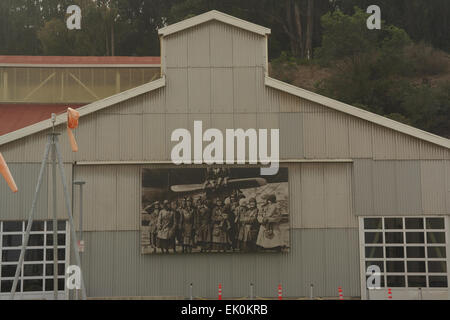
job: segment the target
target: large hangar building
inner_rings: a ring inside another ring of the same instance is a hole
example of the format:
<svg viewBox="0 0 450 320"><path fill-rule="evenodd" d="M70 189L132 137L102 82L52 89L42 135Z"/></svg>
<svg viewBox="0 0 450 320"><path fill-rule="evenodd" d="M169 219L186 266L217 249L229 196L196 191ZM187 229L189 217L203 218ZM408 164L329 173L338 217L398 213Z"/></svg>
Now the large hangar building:
<svg viewBox="0 0 450 320"><path fill-rule="evenodd" d="M91 102L77 109L81 115L79 128L75 132L80 151L72 154L66 132L66 114L58 115L57 122L66 173L71 188L75 226L79 224L78 189L72 186L72 181L85 180L83 235L86 246L81 258L88 297L189 297L192 282L194 297L216 298L218 283L222 284L224 297L248 297L250 283L254 283L254 294L259 297L276 297L278 284L282 284L284 297L309 297L311 283L316 297L337 297L340 285L345 297L385 299L390 287L394 299L449 299L450 213L450 144L449 140L273 79L268 74L267 40L271 30L215 11L211 11L159 30L161 41L161 76L155 80ZM178 128L193 130L195 120L203 122L203 128L232 129L280 129L280 167L288 169L289 251L277 253L240 253L142 254L142 174L148 169L203 168L207 165L174 165L171 160L171 133ZM0 298L8 298L44 149L51 126L50 118L0 136L0 150L7 161L19 187L18 194L12 194L4 183L0 183ZM51 232L52 207L51 170L47 172L39 198L36 219L17 293L18 298L52 298L52 245L47 241ZM61 185L59 184L57 201L59 222L60 298L67 297L68 291L64 287L64 267L75 263L69 249L69 239ZM366 286L366 267L377 264L381 270L381 289L367 291Z"/></svg>

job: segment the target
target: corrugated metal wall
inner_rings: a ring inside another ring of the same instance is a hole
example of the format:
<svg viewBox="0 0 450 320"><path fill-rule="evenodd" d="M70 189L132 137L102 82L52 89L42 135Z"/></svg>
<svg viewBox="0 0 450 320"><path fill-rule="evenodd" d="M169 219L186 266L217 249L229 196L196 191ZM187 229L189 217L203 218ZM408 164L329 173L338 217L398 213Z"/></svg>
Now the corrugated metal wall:
<svg viewBox="0 0 450 320"><path fill-rule="evenodd" d="M278 283L283 284L283 296L309 296L310 284L314 285L314 296L337 296L337 286L343 286L346 296L360 296L359 273L358 232L356 228L344 229L296 229L291 232L292 250L286 254L207 254L179 255L140 255L139 233L135 231L109 232L85 232L86 250L82 257L88 296L178 296L189 297L189 284L193 282L193 294L197 297L217 298L218 283L222 283L224 297L242 297L249 296L249 283L255 283L255 296L266 297L276 297Z"/></svg>
<svg viewBox="0 0 450 320"><path fill-rule="evenodd" d="M298 164L281 164L289 169L290 208L291 226L295 228L356 228L358 224L356 216L352 213L351 188L351 163L324 163L314 164L306 163ZM74 167L74 179L88 182L84 187L84 210L83 229L89 231L106 231L139 230L140 226L141 194L140 190L141 182L141 168L161 168L174 167L170 165L149 165L145 166L137 165L83 165ZM78 227L78 188L74 194L74 209L75 223Z"/></svg>
<svg viewBox="0 0 450 320"><path fill-rule="evenodd" d="M445 167L449 167L450 160L434 160L376 161L368 159L355 159L353 170L353 190L354 212L357 215L429 215L450 214L449 197L449 177Z"/></svg>

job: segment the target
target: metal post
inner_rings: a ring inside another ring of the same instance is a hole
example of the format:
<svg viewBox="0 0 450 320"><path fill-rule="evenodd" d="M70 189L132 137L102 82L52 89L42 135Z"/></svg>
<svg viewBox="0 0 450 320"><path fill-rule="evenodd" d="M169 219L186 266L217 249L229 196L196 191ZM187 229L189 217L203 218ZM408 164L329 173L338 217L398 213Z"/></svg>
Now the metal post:
<svg viewBox="0 0 450 320"><path fill-rule="evenodd" d="M254 287L253 283L250 283L250 300L253 300L254 298Z"/></svg>
<svg viewBox="0 0 450 320"><path fill-rule="evenodd" d="M19 276L23 263L26 246L28 245L28 242L34 215L36 210L36 205L41 185L42 185L43 177L47 161L49 155L50 147L52 143L52 138L53 137L49 136L45 149L44 154L43 160L42 160L37 184L33 198L26 229L24 241L22 244L20 255L16 270L14 279L13 284L10 295L10 299L13 300L15 295L17 285Z"/></svg>
<svg viewBox="0 0 450 320"><path fill-rule="evenodd" d="M81 269L80 256L78 250L77 241L77 237L75 231L73 220L71 207L70 200L68 192L67 184L64 170L62 158L57 138L55 136L56 142L55 144L58 164L62 181L65 201L67 212L70 227L71 235L71 240L73 247L76 263ZM81 284L82 299L86 301L86 291L84 283L84 278L82 272L80 276Z"/></svg>
<svg viewBox="0 0 450 320"><path fill-rule="evenodd" d="M73 185L78 185L80 188L79 207L79 236L80 248L83 244L83 195L83 186L85 183L85 181L75 181L74 180ZM81 256L82 251L80 250L79 249L80 255L80 265L82 262L82 254ZM78 292L78 298L81 299L81 292Z"/></svg>
<svg viewBox="0 0 450 320"><path fill-rule="evenodd" d="M423 300L422 288L419 288L419 300Z"/></svg>
<svg viewBox="0 0 450 320"><path fill-rule="evenodd" d="M312 284L310 284L310 299L312 300L314 296L313 295L313 289L314 285Z"/></svg>
<svg viewBox="0 0 450 320"><path fill-rule="evenodd" d="M54 132L54 126L53 131L51 136L52 138L52 152L51 150L52 156L52 185L53 219L53 284L54 300L58 300L58 251L57 247L58 243L57 230L57 207L56 176L56 157L55 142L55 138L56 134ZM52 113L52 122L55 115Z"/></svg>
<svg viewBox="0 0 450 320"><path fill-rule="evenodd" d="M190 283L190 300L193 300L193 285L194 284Z"/></svg>

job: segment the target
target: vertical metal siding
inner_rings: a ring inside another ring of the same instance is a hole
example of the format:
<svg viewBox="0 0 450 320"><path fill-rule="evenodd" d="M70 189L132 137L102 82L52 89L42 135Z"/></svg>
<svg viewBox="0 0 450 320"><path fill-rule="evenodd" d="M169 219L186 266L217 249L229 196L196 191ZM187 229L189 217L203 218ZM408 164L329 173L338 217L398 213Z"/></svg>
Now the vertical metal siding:
<svg viewBox="0 0 450 320"><path fill-rule="evenodd" d="M446 169L445 167L446 173L446 193L445 197L447 201L447 213L450 214L450 160L447 160L446 163Z"/></svg>
<svg viewBox="0 0 450 320"><path fill-rule="evenodd" d="M280 113L280 125L279 129L280 141L280 159L295 159L304 157L304 145L303 145L305 138L304 139L303 122L303 113Z"/></svg>
<svg viewBox="0 0 450 320"><path fill-rule="evenodd" d="M352 198L351 179L351 164L345 163L333 163L329 164L324 164L324 191L326 219L324 227L338 228L343 227L358 227L357 217L353 214L352 209L351 196Z"/></svg>
<svg viewBox="0 0 450 320"><path fill-rule="evenodd" d="M228 25L221 23L215 22L210 23L210 41L211 63L211 67L231 67L233 64L233 38L232 27Z"/></svg>
<svg viewBox="0 0 450 320"><path fill-rule="evenodd" d="M322 164L306 163L301 165L301 196L302 228L319 228L326 225L325 200L324 187L324 168Z"/></svg>
<svg viewBox="0 0 450 320"><path fill-rule="evenodd" d="M444 148L424 141L420 141L420 159L448 159L447 157L449 150Z"/></svg>
<svg viewBox="0 0 450 320"><path fill-rule="evenodd" d="M211 69L207 68L188 68L188 96L189 100L188 109L190 113L209 113L211 110Z"/></svg>
<svg viewBox="0 0 450 320"><path fill-rule="evenodd" d="M211 100L212 98L211 112L216 113L222 113L233 112L234 106L233 98L234 94L233 83L233 68L213 68L211 71Z"/></svg>
<svg viewBox="0 0 450 320"><path fill-rule="evenodd" d="M373 159L378 160L389 160L396 159L396 133L392 130L377 125L373 125Z"/></svg>
<svg viewBox="0 0 450 320"><path fill-rule="evenodd" d="M345 159L349 157L349 135L348 120L348 116L342 113L336 112L329 112L324 114L325 116L325 127L326 141L327 157L336 159L341 158Z"/></svg>
<svg viewBox="0 0 450 320"><path fill-rule="evenodd" d="M372 129L373 125L370 122L350 117L348 122L349 128L349 156L352 158L372 158L373 153L372 142Z"/></svg>
<svg viewBox="0 0 450 320"><path fill-rule="evenodd" d="M397 152L397 159L403 160L404 159L419 159L420 157L420 140L404 134L396 133Z"/></svg>
<svg viewBox="0 0 450 320"><path fill-rule="evenodd" d="M403 215L419 215L422 213L421 192L421 180L420 161L396 161L396 184L397 190L396 194L397 196L398 214Z"/></svg>
<svg viewBox="0 0 450 320"><path fill-rule="evenodd" d="M233 68L233 78L234 108L234 112L256 112L256 67L242 67L240 68Z"/></svg>
<svg viewBox="0 0 450 320"><path fill-rule="evenodd" d="M177 143L175 142L171 142L171 135L174 130L180 128L188 128L188 116L185 112L184 114L166 114L166 119L165 123L166 129L166 155L164 160L170 160L171 158L171 153L172 147ZM195 133L191 132L191 136L192 135ZM193 139L193 136L190 138Z"/></svg>
<svg viewBox="0 0 450 320"><path fill-rule="evenodd" d="M158 89L149 93L144 94L142 104L143 102L143 112L144 114L153 113L164 113L165 111L165 99L166 101L165 87Z"/></svg>
<svg viewBox="0 0 450 320"><path fill-rule="evenodd" d="M240 67L258 66L262 67L265 63L265 44L266 38L248 31L233 27L233 66Z"/></svg>
<svg viewBox="0 0 450 320"><path fill-rule="evenodd" d="M165 89L166 97L166 113L187 113L188 109L188 73L187 69L183 68L170 68L167 70L166 91Z"/></svg>
<svg viewBox="0 0 450 320"><path fill-rule="evenodd" d="M8 165L20 192L12 193L7 185L4 181L0 181L0 193L1 197L0 204L0 220L25 220L28 218L31 207L32 199L34 195L40 167L40 164L14 163L8 163ZM44 174L44 179L41 188L36 207L35 219L46 219L48 210L48 176Z"/></svg>
<svg viewBox="0 0 450 320"><path fill-rule="evenodd" d="M170 135L166 136L165 114L144 114L143 117L143 159L148 160L158 160L165 159L166 153L166 146L170 140Z"/></svg>
<svg viewBox="0 0 450 320"><path fill-rule="evenodd" d="M398 214L397 201L397 192L395 168L395 161L374 161L373 166L373 189L374 213L377 215L394 215Z"/></svg>
<svg viewBox="0 0 450 320"><path fill-rule="evenodd" d="M218 283L222 284L224 297L243 297L249 295L249 283L253 281L256 297L276 297L278 284L282 283L284 296L309 296L309 284L314 283L314 296L337 296L337 285L343 286L346 296L359 296L358 249L358 229L303 229L293 231L291 252L284 254L205 254L183 255L140 255L138 231L108 232L85 232L86 249L83 255L83 271L85 275L88 296L176 296L189 297L189 284L193 282L193 293L195 297L216 298Z"/></svg>
<svg viewBox="0 0 450 320"><path fill-rule="evenodd" d="M99 160L108 160L116 158L119 154L120 150L120 137L121 133L119 129L120 123L120 115L112 114L104 114L97 117L97 121L96 150L97 154L96 159ZM83 146L83 143L79 142L79 146ZM90 142L88 141L84 141L84 144Z"/></svg>
<svg viewBox="0 0 450 320"><path fill-rule="evenodd" d="M421 160L421 172L422 194L422 198L423 212L427 214L447 214L446 203L446 198L445 165L445 161Z"/></svg>
<svg viewBox="0 0 450 320"><path fill-rule="evenodd" d="M188 41L186 32L181 32L170 35L162 40L164 48L164 52L162 54L164 55L166 68L186 68L188 65Z"/></svg>
<svg viewBox="0 0 450 320"><path fill-rule="evenodd" d="M289 207L290 223L292 228L301 228L302 224L302 194L301 165L297 164L291 164L288 166L289 174L289 201L290 205Z"/></svg>
<svg viewBox="0 0 450 320"><path fill-rule="evenodd" d="M203 23L203 24L193 27L185 31L187 35L188 50L187 54L188 58L188 67L210 67L210 35L211 23Z"/></svg>
<svg viewBox="0 0 450 320"><path fill-rule="evenodd" d="M325 123L325 113L304 113L303 118L303 126L304 148L304 154L305 158L312 159L322 159L326 157L326 134L324 129L326 124Z"/></svg>
<svg viewBox="0 0 450 320"><path fill-rule="evenodd" d="M374 215L373 194L373 178L372 174L373 168L373 161L369 159L355 159L353 163L353 203L354 213L357 215Z"/></svg>
<svg viewBox="0 0 450 320"><path fill-rule="evenodd" d="M133 114L129 115L124 115L120 116L119 125L120 134L119 141L120 148L119 159L124 161L131 160L139 160L143 158L143 119L142 114ZM118 157L116 156L111 158L111 160Z"/></svg>

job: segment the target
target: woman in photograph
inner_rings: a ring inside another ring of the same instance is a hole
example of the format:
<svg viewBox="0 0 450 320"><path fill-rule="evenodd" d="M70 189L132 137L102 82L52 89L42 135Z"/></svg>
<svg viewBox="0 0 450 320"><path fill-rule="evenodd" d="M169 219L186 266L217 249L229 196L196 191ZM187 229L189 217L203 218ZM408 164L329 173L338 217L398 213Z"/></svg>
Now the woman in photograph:
<svg viewBox="0 0 450 320"><path fill-rule="evenodd" d="M163 253L169 253L169 250L172 246L172 240L174 235L175 217L174 212L169 206L169 200L164 200L163 204L163 208L159 212L157 223L157 242L159 247Z"/></svg>
<svg viewBox="0 0 450 320"><path fill-rule="evenodd" d="M280 251L282 246L282 241L280 228L281 216L276 200L275 194L272 194L267 197L266 203L261 209L258 215L257 219L260 224L260 226L256 244L260 247L265 250L269 249L274 250Z"/></svg>
<svg viewBox="0 0 450 320"><path fill-rule="evenodd" d="M192 253L192 248L194 244L194 216L195 212L192 203L192 198L186 198L186 207L180 210L181 216L181 223L182 247L182 251L183 253L187 252Z"/></svg>
<svg viewBox="0 0 450 320"><path fill-rule="evenodd" d="M228 234L229 226L228 216L225 211L225 207L224 207L220 198L217 198L215 207L213 208L212 215L212 242L214 250L221 251L225 252L229 244Z"/></svg>
<svg viewBox="0 0 450 320"><path fill-rule="evenodd" d="M195 238L196 245L200 246L202 252L209 251L211 243L211 210L208 205L208 200L203 200L199 199L195 217L194 216L195 222L196 240Z"/></svg>
<svg viewBox="0 0 450 320"><path fill-rule="evenodd" d="M153 252L155 253L157 248L157 222L160 209L160 205L159 201L157 201L153 203L153 204L146 208L146 213L147 211L149 215L148 222L148 229L149 235L150 247L153 248Z"/></svg>
<svg viewBox="0 0 450 320"><path fill-rule="evenodd" d="M258 232L258 210L255 198L250 198L248 204L248 208L246 205L245 199L240 199L240 206L236 209L237 214L236 219L239 227L238 232L239 249L244 252L249 252L256 251L256 243Z"/></svg>

